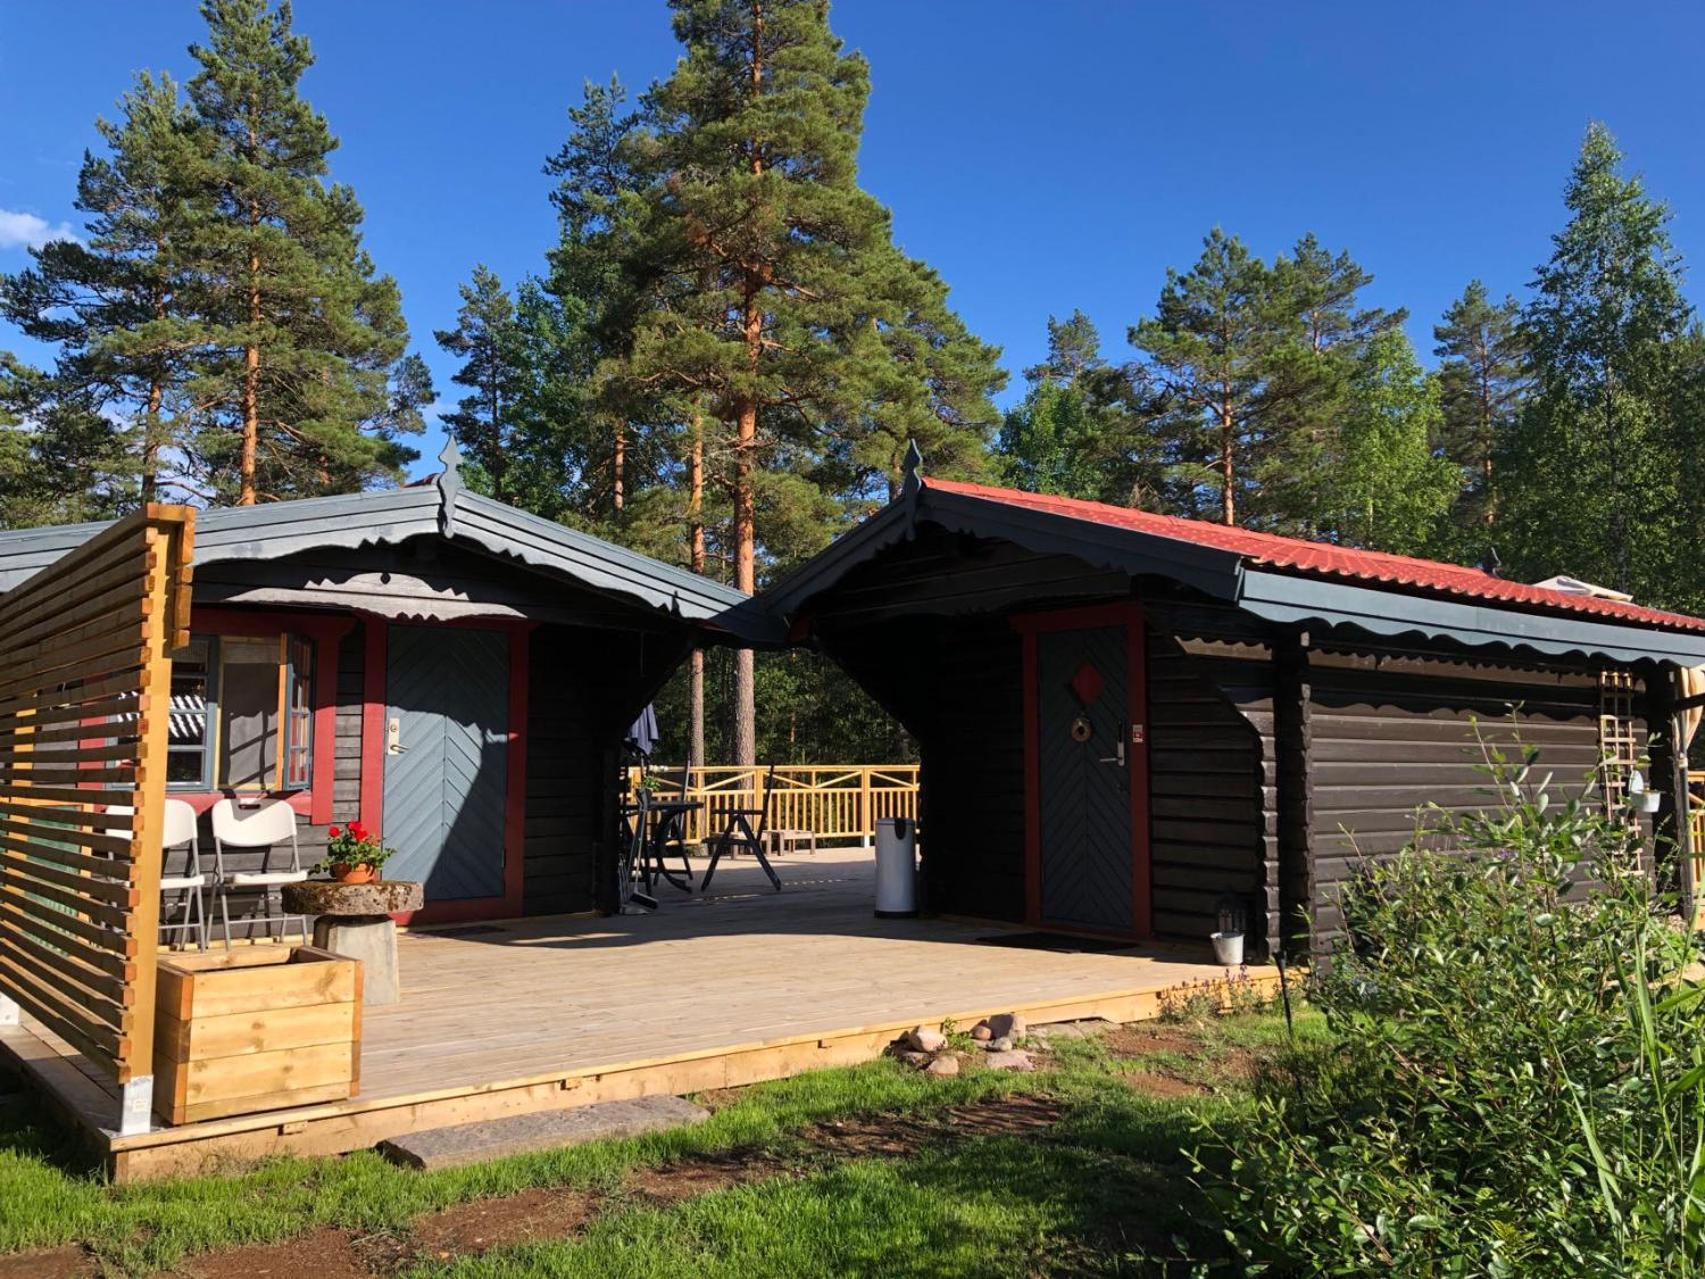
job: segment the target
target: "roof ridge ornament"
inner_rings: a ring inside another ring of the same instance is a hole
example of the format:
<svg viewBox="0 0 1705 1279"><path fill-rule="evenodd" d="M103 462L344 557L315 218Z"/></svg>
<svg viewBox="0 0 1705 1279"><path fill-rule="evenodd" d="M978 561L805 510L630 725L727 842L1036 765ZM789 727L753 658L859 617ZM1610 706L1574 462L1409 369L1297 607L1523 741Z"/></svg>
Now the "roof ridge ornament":
<svg viewBox="0 0 1705 1279"><path fill-rule="evenodd" d="M923 483L922 467L924 458L915 438L909 438L903 462L903 481L899 500L906 505L905 538L909 542L915 538L918 507Z"/></svg>
<svg viewBox="0 0 1705 1279"><path fill-rule="evenodd" d="M438 457L444 468L437 477L436 483L440 494L439 529L442 536L448 539L455 537L455 511L457 498L464 486L460 475L461 455L453 435L447 435L445 444Z"/></svg>
<svg viewBox="0 0 1705 1279"><path fill-rule="evenodd" d="M911 497L921 485L923 477L922 470L924 458L915 438L910 438L902 461L903 473L902 497Z"/></svg>

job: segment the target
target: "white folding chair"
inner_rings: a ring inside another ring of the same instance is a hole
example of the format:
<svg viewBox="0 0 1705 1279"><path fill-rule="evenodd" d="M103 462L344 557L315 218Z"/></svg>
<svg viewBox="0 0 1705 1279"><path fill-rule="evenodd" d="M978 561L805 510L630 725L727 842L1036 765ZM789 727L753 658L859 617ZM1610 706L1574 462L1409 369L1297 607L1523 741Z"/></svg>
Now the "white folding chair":
<svg viewBox="0 0 1705 1279"><path fill-rule="evenodd" d="M293 918L300 921L304 945L308 938L307 916L285 914L282 903L281 885L305 881L308 872L301 867L295 814L287 801L278 800L245 817L239 817L235 803L229 798L218 800L211 812L216 861L215 872L223 935L227 948L232 942L228 903L231 892L259 888L261 911L258 921L267 924L269 938L273 922L279 925L281 940ZM259 870L228 872L225 865L225 848L266 848ZM287 841L290 848L290 864L287 870L269 869L274 849ZM271 908L275 892L280 896L276 913Z"/></svg>
<svg viewBox="0 0 1705 1279"><path fill-rule="evenodd" d="M161 935L174 932L195 935L199 949L204 951L208 948L209 934L204 895L209 880L200 865L198 823L194 808L183 800L167 799L164 806L162 845L165 851L188 847L188 857L183 874L162 875L161 892L182 892L182 919L176 923L160 922Z"/></svg>

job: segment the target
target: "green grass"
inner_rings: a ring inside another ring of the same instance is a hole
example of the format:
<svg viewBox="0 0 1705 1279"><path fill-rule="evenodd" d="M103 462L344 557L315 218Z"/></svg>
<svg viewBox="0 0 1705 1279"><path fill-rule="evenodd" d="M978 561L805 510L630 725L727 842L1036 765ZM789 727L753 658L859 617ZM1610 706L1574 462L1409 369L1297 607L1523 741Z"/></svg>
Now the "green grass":
<svg viewBox="0 0 1705 1279"><path fill-rule="evenodd" d="M79 1242L123 1274L147 1274L207 1249L280 1240L322 1226L406 1235L414 1218L461 1202L539 1187L565 1187L611 1195L609 1208L577 1239L445 1263L454 1275L665 1275L691 1269L712 1275L891 1272L901 1274L1032 1273L1069 1258L1074 1272L1145 1273L1136 1257L1180 1235L1211 1251L1183 1151L1199 1144L1199 1122L1234 1123L1241 1100L1234 1088L1208 1100L1160 1101L1134 1093L1122 1078L1133 1066L1093 1039L1058 1041L1059 1071L1023 1076L975 1069L951 1080L934 1080L887 1061L809 1074L748 1089L703 1125L425 1175L397 1168L370 1153L320 1160L282 1159L229 1175L115 1187L56 1163L51 1132L26 1116L0 1117L0 1253ZM837 1117L876 1112L929 1112L1018 1090L1045 1090L1065 1103L1065 1116L1047 1138L984 1137L928 1148L907 1159L861 1159L824 1166L799 1139L802 1128ZM623 1178L636 1168L735 1150L773 1151L808 1171L712 1193L668 1208L647 1208L621 1199ZM1269 1015L1208 1021L1194 1028L1206 1061L1237 1048L1266 1052L1286 1042L1282 1019ZM1299 1027L1305 1036L1319 1033L1311 1018Z"/></svg>

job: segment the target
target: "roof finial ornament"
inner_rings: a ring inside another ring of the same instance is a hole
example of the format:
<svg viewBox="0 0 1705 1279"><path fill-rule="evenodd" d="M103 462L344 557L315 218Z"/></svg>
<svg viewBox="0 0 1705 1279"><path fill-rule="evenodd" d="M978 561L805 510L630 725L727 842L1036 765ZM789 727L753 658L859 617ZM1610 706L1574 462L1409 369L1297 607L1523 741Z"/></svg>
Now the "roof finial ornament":
<svg viewBox="0 0 1705 1279"><path fill-rule="evenodd" d="M454 437L447 434L445 444L438 457L444 468L436 479L440 495L439 527L442 537L451 538L455 536L455 510L456 500L464 485L459 472L462 458Z"/></svg>
<svg viewBox="0 0 1705 1279"><path fill-rule="evenodd" d="M902 496L910 497L914 495L922 482L922 468L924 457L916 441L914 437L908 441L903 461L903 475Z"/></svg>

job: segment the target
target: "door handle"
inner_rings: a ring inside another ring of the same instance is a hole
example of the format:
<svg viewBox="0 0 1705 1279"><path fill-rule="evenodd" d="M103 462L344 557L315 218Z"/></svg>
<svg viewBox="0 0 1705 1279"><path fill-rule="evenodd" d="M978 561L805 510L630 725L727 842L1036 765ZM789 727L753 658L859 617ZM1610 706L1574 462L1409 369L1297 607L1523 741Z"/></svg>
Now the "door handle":
<svg viewBox="0 0 1705 1279"><path fill-rule="evenodd" d="M1118 737L1113 738L1113 755L1102 755L1095 764L1118 764L1118 767L1125 767L1125 736L1129 731L1129 725L1118 725Z"/></svg>
<svg viewBox="0 0 1705 1279"><path fill-rule="evenodd" d="M405 752L407 748L400 743L400 718L390 718L387 723L386 732L386 754L395 755Z"/></svg>

